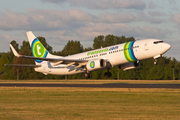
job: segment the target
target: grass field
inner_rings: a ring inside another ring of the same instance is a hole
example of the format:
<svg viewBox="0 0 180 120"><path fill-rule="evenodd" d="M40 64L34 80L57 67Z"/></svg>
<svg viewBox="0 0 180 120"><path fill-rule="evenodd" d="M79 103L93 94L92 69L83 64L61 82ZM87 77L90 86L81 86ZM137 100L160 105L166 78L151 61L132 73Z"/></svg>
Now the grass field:
<svg viewBox="0 0 180 120"><path fill-rule="evenodd" d="M47 119L57 120L78 119L115 119L170 119L180 119L180 89L142 89L108 88L26 88L10 87L12 88L4 87L0 87L0 119L27 120L38 119L36 120Z"/></svg>

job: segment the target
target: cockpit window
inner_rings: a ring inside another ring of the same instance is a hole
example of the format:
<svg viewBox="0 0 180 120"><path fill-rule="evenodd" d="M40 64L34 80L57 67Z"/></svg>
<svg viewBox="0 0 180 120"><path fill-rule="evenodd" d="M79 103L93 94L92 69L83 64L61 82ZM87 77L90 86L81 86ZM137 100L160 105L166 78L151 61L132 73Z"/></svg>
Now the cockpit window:
<svg viewBox="0 0 180 120"><path fill-rule="evenodd" d="M155 42L154 43L154 44L163 43L163 41L157 41Z"/></svg>

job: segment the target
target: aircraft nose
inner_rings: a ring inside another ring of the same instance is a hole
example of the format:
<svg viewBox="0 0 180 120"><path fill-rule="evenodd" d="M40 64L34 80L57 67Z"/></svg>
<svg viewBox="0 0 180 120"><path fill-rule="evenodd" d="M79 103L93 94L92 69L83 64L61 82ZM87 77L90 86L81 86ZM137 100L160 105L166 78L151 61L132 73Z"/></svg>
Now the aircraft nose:
<svg viewBox="0 0 180 120"><path fill-rule="evenodd" d="M171 47L171 45L167 43L163 43L162 46L162 50L163 54L167 52Z"/></svg>
<svg viewBox="0 0 180 120"><path fill-rule="evenodd" d="M166 51L170 49L171 47L171 45L167 43L164 43L163 47Z"/></svg>

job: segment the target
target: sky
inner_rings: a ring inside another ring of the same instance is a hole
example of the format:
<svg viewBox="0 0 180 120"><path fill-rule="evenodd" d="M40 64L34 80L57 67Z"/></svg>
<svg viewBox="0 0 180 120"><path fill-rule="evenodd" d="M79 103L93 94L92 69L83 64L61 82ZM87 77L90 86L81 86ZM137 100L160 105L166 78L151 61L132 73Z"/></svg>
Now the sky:
<svg viewBox="0 0 180 120"><path fill-rule="evenodd" d="M101 35L105 36L111 34L118 36L134 37L136 40L140 39L144 39L153 38L162 40L170 44L172 48L164 55L167 57L175 58L180 61L180 38L180 0L0 0L0 42L1 40L0 48L0 52L5 52L10 51L9 43L13 40L15 40L21 45L24 40L28 41L26 34L27 31L33 31L36 37L40 36L45 37L48 44L53 47L53 51L61 51L69 40L75 40L80 41L84 48L87 47L92 47L93 43L94 37Z"/></svg>

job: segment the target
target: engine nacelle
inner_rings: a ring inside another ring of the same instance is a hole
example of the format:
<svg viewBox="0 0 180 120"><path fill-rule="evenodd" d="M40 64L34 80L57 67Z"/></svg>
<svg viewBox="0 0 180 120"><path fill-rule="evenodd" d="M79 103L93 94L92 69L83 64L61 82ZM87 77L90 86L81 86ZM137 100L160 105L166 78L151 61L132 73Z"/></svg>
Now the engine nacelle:
<svg viewBox="0 0 180 120"><path fill-rule="evenodd" d="M124 71L132 69L134 69L140 66L140 62L138 61L133 62L124 64L123 64L119 67Z"/></svg>
<svg viewBox="0 0 180 120"><path fill-rule="evenodd" d="M95 60L91 60L87 63L86 67L88 71L98 70L106 67L106 61L102 59L93 59Z"/></svg>

